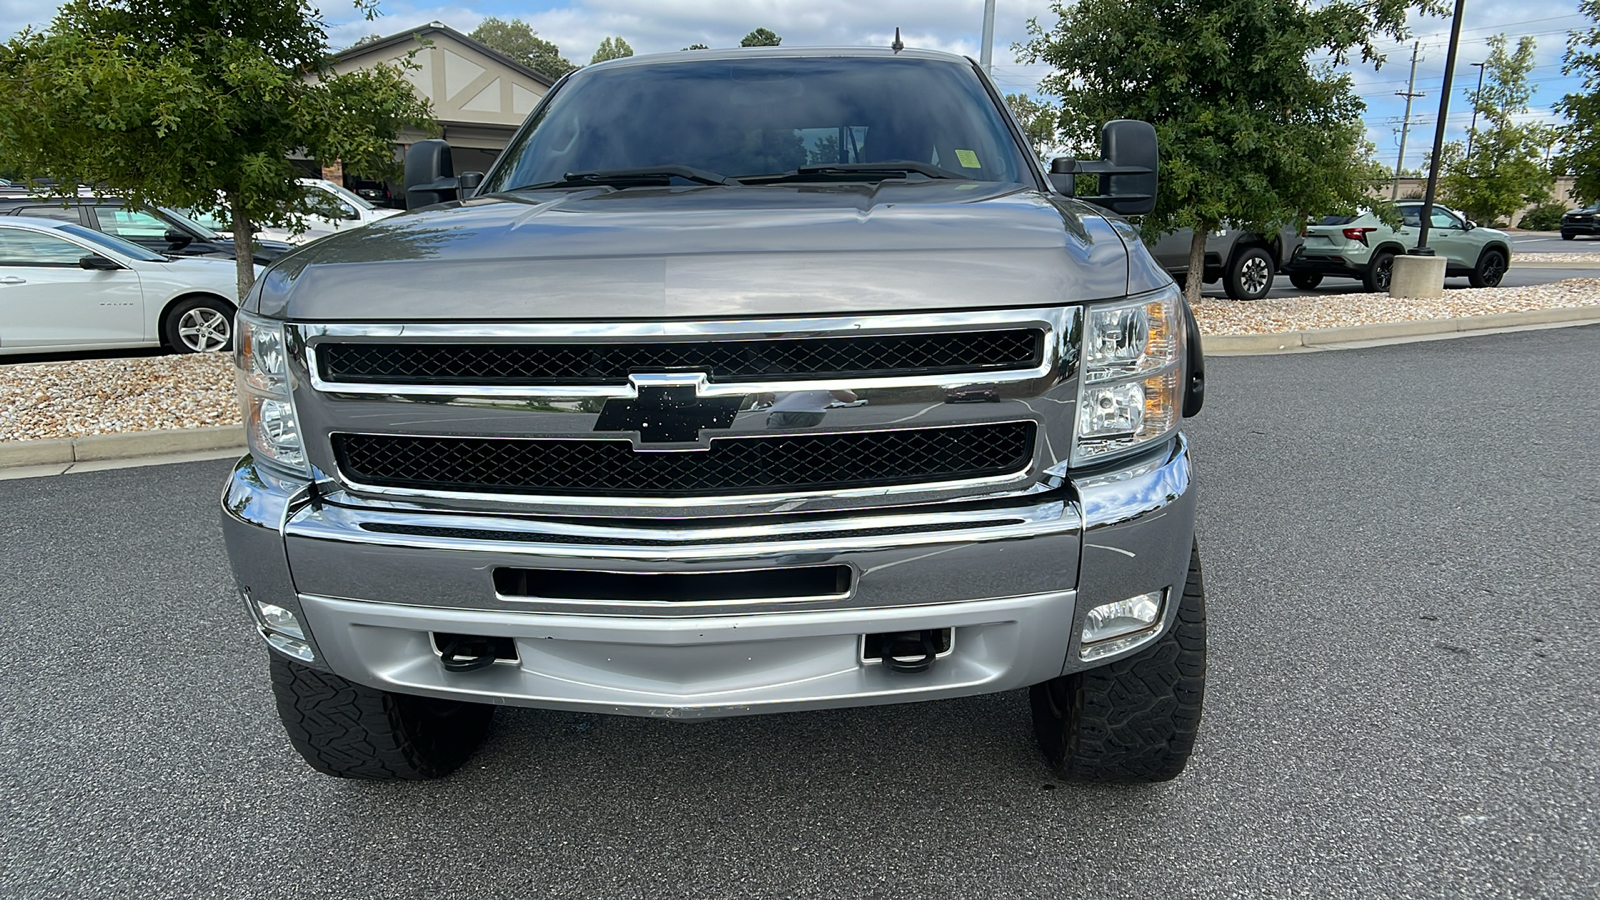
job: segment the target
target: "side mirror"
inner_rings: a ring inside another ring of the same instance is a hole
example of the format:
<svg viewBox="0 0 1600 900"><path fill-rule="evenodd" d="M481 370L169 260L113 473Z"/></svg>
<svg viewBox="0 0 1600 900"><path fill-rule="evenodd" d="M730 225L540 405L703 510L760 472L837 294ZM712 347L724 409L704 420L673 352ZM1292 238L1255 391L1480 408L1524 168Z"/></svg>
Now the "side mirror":
<svg viewBox="0 0 1600 900"><path fill-rule="evenodd" d="M430 139L417 142L407 150L404 167L405 200L407 209L415 209L457 199L460 186L454 172L450 146L445 140Z"/></svg>
<svg viewBox="0 0 1600 900"><path fill-rule="evenodd" d="M1465 225L1465 230L1470 231L1475 229L1479 226L1474 221L1470 220L1466 220Z"/></svg>
<svg viewBox="0 0 1600 900"><path fill-rule="evenodd" d="M169 229L164 233L163 238L168 244L168 249L173 252L180 251L190 245L193 241L193 237L186 233L175 229Z"/></svg>
<svg viewBox="0 0 1600 900"><path fill-rule="evenodd" d="M462 200L468 199L475 195L477 189L483 181L484 173L480 172L462 172L458 179Z"/></svg>
<svg viewBox="0 0 1600 900"><path fill-rule="evenodd" d="M1154 127L1148 123L1135 120L1114 120L1102 128L1100 160L1054 159L1051 164L1050 179L1056 190L1075 197L1075 174L1091 174L1101 176L1101 194L1078 198L1121 215L1142 215L1153 211L1157 194L1159 161L1158 141Z"/></svg>
<svg viewBox="0 0 1600 900"><path fill-rule="evenodd" d="M80 258L79 263L80 268L87 270L106 271L120 270L123 266L108 258L98 254L89 254Z"/></svg>

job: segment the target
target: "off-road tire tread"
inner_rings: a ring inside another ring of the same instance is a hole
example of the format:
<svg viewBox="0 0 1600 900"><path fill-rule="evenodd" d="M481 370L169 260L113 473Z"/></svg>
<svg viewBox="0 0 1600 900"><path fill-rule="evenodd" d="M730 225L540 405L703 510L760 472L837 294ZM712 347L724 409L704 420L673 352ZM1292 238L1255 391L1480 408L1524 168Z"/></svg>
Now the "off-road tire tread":
<svg viewBox="0 0 1600 900"><path fill-rule="evenodd" d="M1206 631L1203 577L1197 546L1193 549L1184 589L1174 625L1150 647L1130 657L1033 687L1034 723L1041 746L1054 769L1067 780L1088 782L1139 783L1166 781L1180 775L1192 753L1202 714L1205 673Z"/></svg>
<svg viewBox="0 0 1600 900"><path fill-rule="evenodd" d="M364 780L417 780L441 777L460 767L480 744L491 723L494 706L464 703L449 705L423 698L386 692L351 682L337 675L300 665L271 653L270 672L278 712L293 746L314 769L329 775ZM442 717L433 709L442 705L453 711Z"/></svg>

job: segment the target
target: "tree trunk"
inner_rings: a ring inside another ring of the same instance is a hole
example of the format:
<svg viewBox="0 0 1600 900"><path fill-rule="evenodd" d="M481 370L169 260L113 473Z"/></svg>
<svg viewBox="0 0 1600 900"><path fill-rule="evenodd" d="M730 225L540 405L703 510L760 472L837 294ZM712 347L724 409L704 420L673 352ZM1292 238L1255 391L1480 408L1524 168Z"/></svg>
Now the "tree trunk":
<svg viewBox="0 0 1600 900"><path fill-rule="evenodd" d="M1191 307L1199 303L1204 275L1205 247L1211 227L1208 223L1195 226L1192 237L1185 286L1185 295Z"/></svg>
<svg viewBox="0 0 1600 900"><path fill-rule="evenodd" d="M232 192L227 195L229 215L236 252L236 273L238 296L238 301L241 307L255 279L253 256L254 252L253 225L241 202L240 193Z"/></svg>

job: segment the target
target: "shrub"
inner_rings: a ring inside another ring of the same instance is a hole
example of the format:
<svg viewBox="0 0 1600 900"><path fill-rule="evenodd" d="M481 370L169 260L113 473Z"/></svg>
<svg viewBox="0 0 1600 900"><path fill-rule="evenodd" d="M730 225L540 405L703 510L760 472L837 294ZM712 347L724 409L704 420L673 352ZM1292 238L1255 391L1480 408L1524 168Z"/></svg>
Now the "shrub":
<svg viewBox="0 0 1600 900"><path fill-rule="evenodd" d="M1564 203L1554 201L1538 205L1534 207L1524 214L1518 224L1519 228L1532 231L1555 231L1560 229L1562 215L1567 211Z"/></svg>

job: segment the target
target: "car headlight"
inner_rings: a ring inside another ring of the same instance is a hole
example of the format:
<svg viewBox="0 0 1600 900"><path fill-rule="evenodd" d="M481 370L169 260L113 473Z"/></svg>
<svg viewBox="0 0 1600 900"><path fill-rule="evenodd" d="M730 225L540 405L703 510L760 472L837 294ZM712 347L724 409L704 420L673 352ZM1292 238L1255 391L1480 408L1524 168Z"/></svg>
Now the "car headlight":
<svg viewBox="0 0 1600 900"><path fill-rule="evenodd" d="M292 396L292 385L288 366L289 348L283 323L242 313L236 315L235 350L236 379L243 407L248 449L255 458L302 476L309 476L309 468Z"/></svg>
<svg viewBox="0 0 1600 900"><path fill-rule="evenodd" d="M1163 439L1175 429L1180 418L1185 325L1181 319L1180 295L1174 286L1126 302L1088 306L1085 319L1078 411L1072 461L1081 464L1130 450L1148 442Z"/></svg>

